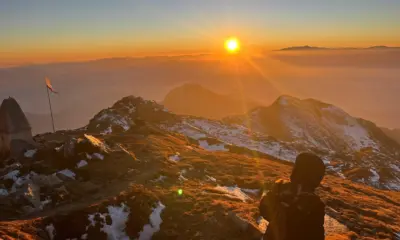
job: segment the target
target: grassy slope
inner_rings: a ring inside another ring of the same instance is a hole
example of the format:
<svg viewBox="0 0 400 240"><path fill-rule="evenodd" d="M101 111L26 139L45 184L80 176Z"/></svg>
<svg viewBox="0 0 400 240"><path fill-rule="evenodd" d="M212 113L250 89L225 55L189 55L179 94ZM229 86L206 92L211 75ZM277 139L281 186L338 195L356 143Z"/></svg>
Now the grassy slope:
<svg viewBox="0 0 400 240"><path fill-rule="evenodd" d="M125 156L114 155L105 161L90 164L92 180L102 186L102 190L96 194L89 194L68 204L63 204L55 209L47 210L26 220L0 222L0 235L8 239L40 239L46 235L41 229L50 222L60 222L56 226L59 234L70 234L71 229L79 229L79 227L70 227L75 223L69 219L81 219L85 221L87 213L98 211L108 204L128 199L136 199L131 204L132 213L127 224L127 232L131 237L135 237L147 221L153 203L160 200L166 207L162 214L163 223L159 232L154 235L153 239L253 239L257 233L251 232L240 232L237 225L233 224L228 214L232 211L256 226L255 220L258 216L258 196L252 196L251 200L243 202L214 190L215 185L230 186L237 185L242 188L259 188L265 186L266 190L278 178L287 178L291 170L291 165L252 154L209 152L192 145L192 149L187 148L188 142L183 136L153 133L141 140L136 135L116 136L107 136L109 140L123 143L131 151L135 153L139 161L135 161ZM330 215L348 226L350 232L329 237L326 239L349 239L349 236L358 236L367 239L391 239L393 231L400 231L400 193L379 190L332 176L327 176L318 192L328 207L327 211ZM181 162L170 162L167 157L177 152L181 153ZM187 181L179 181L179 176L183 168L187 171L184 175ZM153 182L161 175L168 177L162 182ZM206 180L206 175L216 178L216 183ZM177 194L177 189L183 189L183 196ZM114 198L125 189L126 193ZM96 236L97 239L105 239L105 236ZM82 227L88 222L81 222ZM68 229L60 229L67 225Z"/></svg>

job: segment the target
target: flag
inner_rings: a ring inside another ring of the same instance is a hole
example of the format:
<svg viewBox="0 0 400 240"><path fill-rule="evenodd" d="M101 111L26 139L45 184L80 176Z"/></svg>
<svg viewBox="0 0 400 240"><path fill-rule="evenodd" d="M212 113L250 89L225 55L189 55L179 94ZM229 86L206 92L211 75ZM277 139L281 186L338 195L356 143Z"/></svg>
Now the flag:
<svg viewBox="0 0 400 240"><path fill-rule="evenodd" d="M50 80L46 77L45 79L47 87L51 92L58 94L58 92L54 90L53 86L51 84Z"/></svg>

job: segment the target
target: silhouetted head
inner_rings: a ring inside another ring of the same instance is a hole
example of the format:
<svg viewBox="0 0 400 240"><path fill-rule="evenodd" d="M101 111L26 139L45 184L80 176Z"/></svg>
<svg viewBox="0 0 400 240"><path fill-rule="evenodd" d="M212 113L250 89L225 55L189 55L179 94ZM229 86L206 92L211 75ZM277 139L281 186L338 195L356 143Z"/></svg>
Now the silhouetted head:
<svg viewBox="0 0 400 240"><path fill-rule="evenodd" d="M291 176L291 182L295 184L301 184L306 190L313 191L317 187L318 187L324 176L325 172L325 166L322 160L317 156L313 154L309 153L302 153L297 156L296 160Z"/></svg>

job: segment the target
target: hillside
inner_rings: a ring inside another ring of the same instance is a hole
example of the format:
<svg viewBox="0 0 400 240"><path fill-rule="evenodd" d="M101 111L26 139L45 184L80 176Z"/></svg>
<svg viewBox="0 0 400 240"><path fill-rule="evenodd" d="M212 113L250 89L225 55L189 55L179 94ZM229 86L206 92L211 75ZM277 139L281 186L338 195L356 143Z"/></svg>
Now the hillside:
<svg viewBox="0 0 400 240"><path fill-rule="evenodd" d="M251 131L269 136L284 143L296 153L296 149L305 149L316 152L325 157L326 161L330 163L332 168L340 175L357 181L384 188L399 189L400 185L400 170L398 161L400 152L400 145L389 137L378 127L374 123L361 119L353 117L338 107L312 99L301 100L290 96L280 96L270 107L259 107L245 115L227 118L226 122L237 124L244 127L250 127ZM287 158L292 158L297 154L290 154ZM278 150L282 153L282 147Z"/></svg>
<svg viewBox="0 0 400 240"><path fill-rule="evenodd" d="M400 144L400 129L395 129L381 128L384 133L388 136L394 140L398 143Z"/></svg>
<svg viewBox="0 0 400 240"><path fill-rule="evenodd" d="M267 222L259 218L257 206L262 192L269 189L276 178L288 178L292 165L290 161L299 150L287 143L258 133L251 133L244 126L234 125L221 121L175 115L157 103L136 97L125 97L109 108L103 110L94 116L86 127L71 131L62 131L52 134L36 135L37 144L16 159L8 159L1 170L0 187L0 237L7 239L190 239L260 239ZM396 239L400 230L400 192L383 190L338 177L334 171L329 171L318 191L327 206L325 221L326 239Z"/></svg>
<svg viewBox="0 0 400 240"><path fill-rule="evenodd" d="M185 84L170 91L166 96L163 102L163 105L172 112L179 114L189 115L214 119L221 119L230 115L243 114L247 112L248 110L260 105L246 97L243 101L240 96L230 95L224 95L218 94L197 84Z"/></svg>

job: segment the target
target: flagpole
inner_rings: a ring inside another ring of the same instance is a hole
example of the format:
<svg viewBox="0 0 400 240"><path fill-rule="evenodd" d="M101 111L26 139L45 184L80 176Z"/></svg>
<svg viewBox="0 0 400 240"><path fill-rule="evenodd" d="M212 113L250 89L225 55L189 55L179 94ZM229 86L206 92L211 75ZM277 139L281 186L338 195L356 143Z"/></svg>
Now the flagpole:
<svg viewBox="0 0 400 240"><path fill-rule="evenodd" d="M46 88L48 99L49 105L51 116L52 124L53 132L55 132L55 128L53 115L51 102L50 98L49 89L47 85L46 84Z"/></svg>

